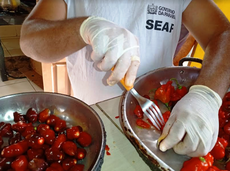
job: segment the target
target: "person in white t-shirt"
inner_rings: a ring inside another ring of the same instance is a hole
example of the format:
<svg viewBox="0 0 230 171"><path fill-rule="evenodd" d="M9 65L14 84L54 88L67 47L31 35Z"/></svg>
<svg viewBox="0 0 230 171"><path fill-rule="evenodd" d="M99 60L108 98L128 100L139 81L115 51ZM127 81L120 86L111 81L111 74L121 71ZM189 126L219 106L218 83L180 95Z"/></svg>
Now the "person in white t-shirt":
<svg viewBox="0 0 230 171"><path fill-rule="evenodd" d="M56 62L67 56L67 67L72 87L74 91L74 96L84 101L89 104L93 104L120 95L125 90L117 84L124 76L126 86L132 86L136 77L156 68L171 66L173 65L173 59L177 46L180 41L181 25L185 26L187 30L191 33L205 51L203 65L199 77L186 96L179 101L174 108L160 138L163 139L159 147L162 151L173 148L176 153L191 156L202 156L208 153L214 147L218 134L218 110L222 102L221 98L224 96L230 84L230 56L229 58L230 51L229 47L230 43L230 27L229 22L212 0L141 0L124 0L120 1L108 0L40 0L23 23L22 27L20 43L22 51L28 56L40 62ZM114 67L113 71L110 70Z"/></svg>

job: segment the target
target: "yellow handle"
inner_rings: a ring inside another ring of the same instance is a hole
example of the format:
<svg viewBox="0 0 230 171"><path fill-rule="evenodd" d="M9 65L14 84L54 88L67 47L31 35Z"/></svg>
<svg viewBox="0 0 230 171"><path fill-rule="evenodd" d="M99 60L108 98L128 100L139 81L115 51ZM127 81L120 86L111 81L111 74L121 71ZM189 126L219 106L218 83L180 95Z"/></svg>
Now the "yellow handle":
<svg viewBox="0 0 230 171"><path fill-rule="evenodd" d="M120 82L124 87L124 88L128 91L133 88L133 84L132 86L129 86L125 85L125 78L122 78L120 81ZM112 72L114 70L114 66L111 70Z"/></svg>
<svg viewBox="0 0 230 171"><path fill-rule="evenodd" d="M126 86L125 83L125 79L123 77L120 81L120 82L124 87L127 91L128 91L134 87L132 86Z"/></svg>

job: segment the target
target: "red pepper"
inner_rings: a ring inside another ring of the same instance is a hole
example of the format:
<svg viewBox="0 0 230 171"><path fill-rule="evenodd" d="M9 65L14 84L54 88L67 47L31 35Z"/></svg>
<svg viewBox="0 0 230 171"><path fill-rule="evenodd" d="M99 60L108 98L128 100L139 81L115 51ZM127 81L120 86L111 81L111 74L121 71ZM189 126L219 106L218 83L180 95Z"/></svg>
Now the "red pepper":
<svg viewBox="0 0 230 171"><path fill-rule="evenodd" d="M138 106L137 104L134 110L134 114L139 118L143 118L144 113L143 112L141 107L138 103Z"/></svg>
<svg viewBox="0 0 230 171"><path fill-rule="evenodd" d="M222 129L225 125L226 124L228 123L228 119L227 121L226 118L222 119L224 118L219 118L219 128L221 128Z"/></svg>
<svg viewBox="0 0 230 171"><path fill-rule="evenodd" d="M226 164L225 168L229 171L230 169L230 162L229 160Z"/></svg>
<svg viewBox="0 0 230 171"><path fill-rule="evenodd" d="M216 166L213 166L209 167L207 171L229 171L227 170L222 170L216 167Z"/></svg>
<svg viewBox="0 0 230 171"><path fill-rule="evenodd" d="M230 92L227 92L224 97L223 100L224 101L230 101Z"/></svg>
<svg viewBox="0 0 230 171"><path fill-rule="evenodd" d="M226 148L228 144L227 140L226 140L223 138L218 137L217 141L214 147L211 151L212 152L210 152L213 157L218 160L224 158L225 154L225 148Z"/></svg>
<svg viewBox="0 0 230 171"><path fill-rule="evenodd" d="M219 118L224 119L226 118L226 115L222 108L223 107L220 107L219 111L218 115L219 113L218 117L219 115Z"/></svg>
<svg viewBox="0 0 230 171"><path fill-rule="evenodd" d="M21 141L15 144L13 144L4 148L3 149L1 153L2 156L7 158L8 157L16 157L20 155L21 155L27 151L29 146L28 147L28 143L27 140L21 140Z"/></svg>
<svg viewBox="0 0 230 171"><path fill-rule="evenodd" d="M178 83L177 79L173 78L171 80L175 81L176 85L177 83L177 88L176 89L171 95L171 101L177 101L181 99L184 95L188 93L188 91L187 87L183 86Z"/></svg>
<svg viewBox="0 0 230 171"><path fill-rule="evenodd" d="M12 162L11 167L16 171L23 171L27 170L28 162L28 160L25 155L21 155L19 156Z"/></svg>
<svg viewBox="0 0 230 171"><path fill-rule="evenodd" d="M154 99L150 101L153 101L158 107L159 108L160 108L158 104L158 101Z"/></svg>
<svg viewBox="0 0 230 171"><path fill-rule="evenodd" d="M226 127L224 131L224 126L221 127L219 128L219 133L218 136L219 138L222 138L225 139L227 142L228 143L228 147L230 143L230 135L229 134L226 134L225 130L226 131ZM225 156L226 156L226 151L225 151ZM227 150L227 149L226 149ZM230 156L230 155L229 156Z"/></svg>
<svg viewBox="0 0 230 171"><path fill-rule="evenodd" d="M162 114L164 119L165 123L167 122L170 116L171 112L172 111L167 111Z"/></svg>
<svg viewBox="0 0 230 171"><path fill-rule="evenodd" d="M109 153L110 148L107 144L105 147L106 155L111 155L110 151Z"/></svg>
<svg viewBox="0 0 230 171"><path fill-rule="evenodd" d="M223 107L221 107L224 112L230 112L230 101L223 101L222 106Z"/></svg>
<svg viewBox="0 0 230 171"><path fill-rule="evenodd" d="M171 112L172 111L167 111L162 114L163 116L163 120L164 118L165 124L167 122L170 116ZM161 128L162 131L163 129L165 125L164 124Z"/></svg>
<svg viewBox="0 0 230 171"><path fill-rule="evenodd" d="M154 97L154 99L157 99L164 103L167 103L165 104L169 103L171 96L171 91L175 90L174 89L174 87L172 85L172 81L169 80L166 84L161 85L156 91Z"/></svg>
<svg viewBox="0 0 230 171"><path fill-rule="evenodd" d="M205 171L213 164L214 160L213 156L209 153L206 156L202 157L194 157L184 162L181 171Z"/></svg>
<svg viewBox="0 0 230 171"><path fill-rule="evenodd" d="M228 120L227 122L223 127L223 131L224 129L225 134L230 135L230 122Z"/></svg>
<svg viewBox="0 0 230 171"><path fill-rule="evenodd" d="M143 120L141 119L137 119L136 122L137 125L143 128L149 129L150 128L151 128L150 124L149 124Z"/></svg>
<svg viewBox="0 0 230 171"><path fill-rule="evenodd" d="M212 167L209 167L207 171L220 171L220 169L215 166L210 166Z"/></svg>

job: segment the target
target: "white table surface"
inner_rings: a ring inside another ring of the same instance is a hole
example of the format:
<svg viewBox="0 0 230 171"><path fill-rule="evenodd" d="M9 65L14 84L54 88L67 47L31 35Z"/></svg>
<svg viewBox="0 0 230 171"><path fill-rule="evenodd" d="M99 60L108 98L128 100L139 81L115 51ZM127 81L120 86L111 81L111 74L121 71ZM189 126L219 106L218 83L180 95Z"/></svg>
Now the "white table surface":
<svg viewBox="0 0 230 171"><path fill-rule="evenodd" d="M111 155L106 155L105 153L104 162L101 171L151 171L151 170L147 164L143 161L134 147L123 133L122 129L119 122L119 119L114 118L119 115L119 110L118 110L120 99L119 97L113 99L102 102L91 106L99 115L101 118L104 124L107 137L106 138L106 144L109 146Z"/></svg>

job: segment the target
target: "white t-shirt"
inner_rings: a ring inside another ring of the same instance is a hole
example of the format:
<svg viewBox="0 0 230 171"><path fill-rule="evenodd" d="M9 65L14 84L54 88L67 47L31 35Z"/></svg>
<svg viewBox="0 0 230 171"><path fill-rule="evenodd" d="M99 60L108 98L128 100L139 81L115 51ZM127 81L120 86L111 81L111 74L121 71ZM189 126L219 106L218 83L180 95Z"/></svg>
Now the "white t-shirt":
<svg viewBox="0 0 230 171"><path fill-rule="evenodd" d="M140 59L141 63L138 72L137 77L147 72L161 67L172 66L173 64L173 58L177 45L179 41L182 22L182 13L191 1L192 0L64 0L67 4L67 18L70 18L86 16L94 16L103 17L127 29L138 37L140 46ZM111 98L119 96L124 92L124 88L120 85L109 86L106 84L106 80L111 72L104 72L96 70L90 57L92 50L90 45L67 57L67 68L72 87L74 92L74 96L90 105Z"/></svg>

